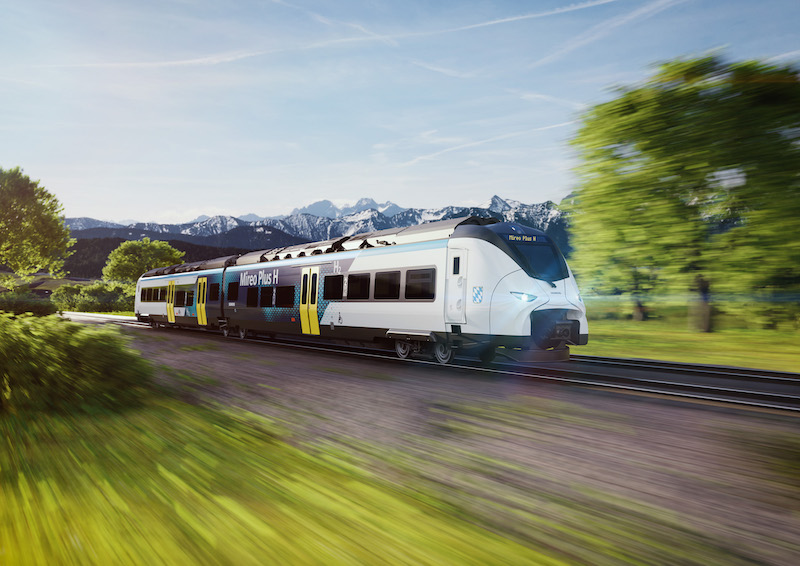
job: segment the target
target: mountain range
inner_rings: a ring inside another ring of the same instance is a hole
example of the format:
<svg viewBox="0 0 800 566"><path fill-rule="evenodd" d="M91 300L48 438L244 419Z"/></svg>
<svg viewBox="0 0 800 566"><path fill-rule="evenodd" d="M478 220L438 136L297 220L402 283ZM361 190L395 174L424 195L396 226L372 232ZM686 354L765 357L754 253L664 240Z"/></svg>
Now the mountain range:
<svg viewBox="0 0 800 566"><path fill-rule="evenodd" d="M255 250L281 247L304 242L325 240L389 228L410 226L432 221L456 218L471 215L496 218L502 221L511 221L542 230L553 238L566 255L570 250L566 228L566 219L556 203L526 204L493 196L490 201L479 207L448 206L434 209L402 208L392 202L378 203L371 199L361 199L355 205L339 208L330 201L324 200L293 211L291 215L267 218L250 215L239 218L231 216L198 217L194 222L179 224L163 224L147 222L134 223L127 226L83 217L64 219L76 239L102 238L119 238L127 240L137 240L146 237L153 239L183 241L198 245Z"/></svg>

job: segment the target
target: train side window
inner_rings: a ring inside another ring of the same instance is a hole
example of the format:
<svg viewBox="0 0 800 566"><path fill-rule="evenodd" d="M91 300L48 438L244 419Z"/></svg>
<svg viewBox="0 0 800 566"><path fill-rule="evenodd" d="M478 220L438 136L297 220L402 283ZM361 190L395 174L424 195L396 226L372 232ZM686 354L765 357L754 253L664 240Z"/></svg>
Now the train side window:
<svg viewBox="0 0 800 566"><path fill-rule="evenodd" d="M342 275L333 275L324 277L324 287L323 298L326 300L337 300L343 298L344 276Z"/></svg>
<svg viewBox="0 0 800 566"><path fill-rule="evenodd" d="M260 292L260 305L262 308L271 307L273 306L273 287L261 287Z"/></svg>
<svg viewBox="0 0 800 566"><path fill-rule="evenodd" d="M148 288L143 290L144 293L142 301L152 302L153 301L154 293L155 289L153 288Z"/></svg>
<svg viewBox="0 0 800 566"><path fill-rule="evenodd" d="M431 268L429 269L423 269L409 270L406 275L405 297L408 299L434 299L435 295L435 269Z"/></svg>
<svg viewBox="0 0 800 566"><path fill-rule="evenodd" d="M276 307L281 307L283 308L295 306L295 290L294 286L280 286L276 288Z"/></svg>
<svg viewBox="0 0 800 566"><path fill-rule="evenodd" d="M220 290L220 283L212 283L209 287L209 291L208 302L214 302L219 300Z"/></svg>
<svg viewBox="0 0 800 566"><path fill-rule="evenodd" d="M232 282L228 284L227 301L237 301L239 293L239 282Z"/></svg>
<svg viewBox="0 0 800 566"><path fill-rule="evenodd" d="M458 275L460 271L460 257L455 257L453 260L453 275Z"/></svg>
<svg viewBox="0 0 800 566"><path fill-rule="evenodd" d="M193 306L194 304L194 296L195 292L196 291L192 290L186 292L186 300L185 305L188 306Z"/></svg>
<svg viewBox="0 0 800 566"><path fill-rule="evenodd" d="M393 271L391 272L382 272L376 273L375 281L374 298L377 299L399 299L400 291L400 271Z"/></svg>
<svg viewBox="0 0 800 566"><path fill-rule="evenodd" d="M186 292L181 290L175 292L175 296L174 307L182 307L186 306Z"/></svg>
<svg viewBox="0 0 800 566"><path fill-rule="evenodd" d="M159 302L166 302L167 288L161 287L163 288L159 288L158 299Z"/></svg>
<svg viewBox="0 0 800 566"><path fill-rule="evenodd" d="M259 298L259 287L248 287L247 290L246 307L257 307Z"/></svg>
<svg viewBox="0 0 800 566"><path fill-rule="evenodd" d="M348 288L347 295L348 299L369 299L370 281L370 274L354 274L348 276Z"/></svg>
<svg viewBox="0 0 800 566"><path fill-rule="evenodd" d="M140 298L141 301L143 302L147 301L147 289L143 289L145 288L141 289Z"/></svg>

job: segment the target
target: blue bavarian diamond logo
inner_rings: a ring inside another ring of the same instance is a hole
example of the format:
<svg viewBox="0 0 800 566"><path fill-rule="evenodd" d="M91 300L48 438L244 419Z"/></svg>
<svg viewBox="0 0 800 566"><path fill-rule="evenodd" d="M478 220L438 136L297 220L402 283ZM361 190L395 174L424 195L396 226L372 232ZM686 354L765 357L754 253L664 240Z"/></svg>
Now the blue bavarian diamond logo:
<svg viewBox="0 0 800 566"><path fill-rule="evenodd" d="M482 303L483 297L483 287L481 286L475 286L477 287L473 287L472 296L473 303Z"/></svg>

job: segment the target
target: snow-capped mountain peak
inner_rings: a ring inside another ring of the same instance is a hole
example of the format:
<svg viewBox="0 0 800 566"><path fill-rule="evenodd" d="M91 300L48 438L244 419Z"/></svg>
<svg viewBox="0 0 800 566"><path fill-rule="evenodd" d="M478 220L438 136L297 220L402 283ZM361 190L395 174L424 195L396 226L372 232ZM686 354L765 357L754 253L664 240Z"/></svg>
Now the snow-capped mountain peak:
<svg viewBox="0 0 800 566"><path fill-rule="evenodd" d="M136 238L136 234L147 233L165 239L177 236L185 240L213 239L217 246L234 245L232 242L248 242L242 245L268 247L267 242L273 240L250 237L255 234L268 235L274 230L283 236L306 241L322 241L365 232L416 225L437 220L452 219L472 215L484 217L491 216L501 221L517 222L547 232L566 253L570 252L566 233L566 219L557 205L551 202L528 205L495 195L482 207L448 206L436 209L401 209L390 202L379 204L372 199L361 199L353 206L338 208L329 201L320 201L302 209L296 209L294 214L250 222L231 216L212 216L199 222L180 224L180 225L140 223L126 227L127 232L119 232L117 237ZM76 238L108 237L102 234L114 231L110 228L92 226L91 219L65 219ZM314 214L297 210L315 210L326 214ZM326 216L336 209L336 216ZM386 211L397 208L389 214Z"/></svg>

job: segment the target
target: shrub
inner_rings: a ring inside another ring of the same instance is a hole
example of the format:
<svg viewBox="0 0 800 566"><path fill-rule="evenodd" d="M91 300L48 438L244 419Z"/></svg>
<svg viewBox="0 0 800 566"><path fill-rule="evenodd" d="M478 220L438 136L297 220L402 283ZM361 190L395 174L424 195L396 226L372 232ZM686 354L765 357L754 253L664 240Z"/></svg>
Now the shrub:
<svg viewBox="0 0 800 566"><path fill-rule="evenodd" d="M19 314L30 313L37 316L45 316L55 313L57 309L49 300L40 298L31 293L27 290L17 290L0 293L0 311L5 311L10 313Z"/></svg>
<svg viewBox="0 0 800 566"><path fill-rule="evenodd" d="M134 311L134 299L135 287L118 283L99 281L89 285L64 285L55 290L51 296L51 300L58 310L65 311L97 312Z"/></svg>
<svg viewBox="0 0 800 566"><path fill-rule="evenodd" d="M152 378L152 367L138 353L127 346L126 340L117 328L79 325L54 316L39 318L27 316L16 317L0 312L0 413L36 410L62 411L120 407L134 402L142 394Z"/></svg>
<svg viewBox="0 0 800 566"><path fill-rule="evenodd" d="M52 292L50 299L55 308L60 311L76 311L77 300L84 285L73 285L67 284L59 287Z"/></svg>

